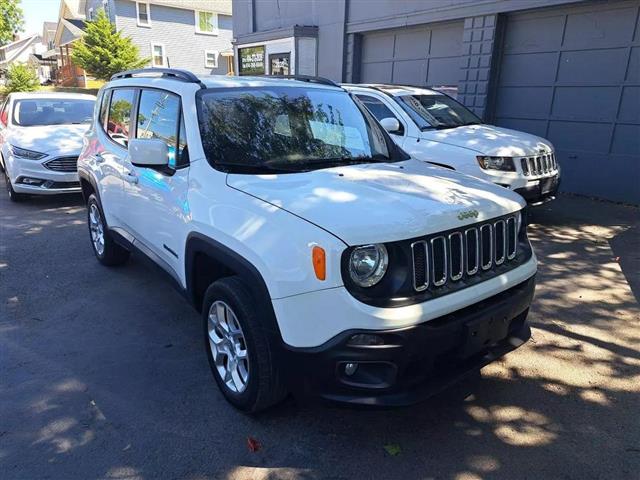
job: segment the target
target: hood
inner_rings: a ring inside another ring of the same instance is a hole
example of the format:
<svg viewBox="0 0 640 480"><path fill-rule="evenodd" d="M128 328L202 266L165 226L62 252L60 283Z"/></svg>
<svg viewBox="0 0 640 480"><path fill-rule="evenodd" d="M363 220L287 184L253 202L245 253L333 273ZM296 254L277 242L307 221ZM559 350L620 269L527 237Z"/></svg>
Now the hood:
<svg viewBox="0 0 640 480"><path fill-rule="evenodd" d="M7 139L9 143L18 147L26 149L49 154L54 153L60 155L79 155L82 149L83 143L83 136L90 126L89 124L82 124L78 125L56 125L21 127L15 127L12 131Z"/></svg>
<svg viewBox="0 0 640 480"><path fill-rule="evenodd" d="M484 155L514 157L534 155L553 151L553 147L550 142L538 136L518 131L495 126L482 124L483 125L472 125L442 130L429 130L421 133L422 138L437 142L463 147Z"/></svg>
<svg viewBox="0 0 640 480"><path fill-rule="evenodd" d="M521 209L525 204L520 196L502 187L446 169L432 166L416 160L410 160L398 163L372 164L339 167L302 173L279 175L251 175L229 174L226 181L229 186L282 208L327 230L350 245L403 240L462 226L503 215ZM462 220L457 218L462 212L478 213Z"/></svg>

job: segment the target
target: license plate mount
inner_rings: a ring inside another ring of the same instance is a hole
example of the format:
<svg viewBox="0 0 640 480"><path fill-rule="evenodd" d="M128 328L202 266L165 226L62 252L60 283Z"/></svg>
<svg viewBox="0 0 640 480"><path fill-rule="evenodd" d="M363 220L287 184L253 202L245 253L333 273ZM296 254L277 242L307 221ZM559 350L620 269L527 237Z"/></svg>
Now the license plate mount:
<svg viewBox="0 0 640 480"><path fill-rule="evenodd" d="M504 339L508 335L509 322L506 317L498 316L493 316L488 318L482 318L468 322L465 326L465 338L461 352L461 357L466 358L487 349L496 343Z"/></svg>

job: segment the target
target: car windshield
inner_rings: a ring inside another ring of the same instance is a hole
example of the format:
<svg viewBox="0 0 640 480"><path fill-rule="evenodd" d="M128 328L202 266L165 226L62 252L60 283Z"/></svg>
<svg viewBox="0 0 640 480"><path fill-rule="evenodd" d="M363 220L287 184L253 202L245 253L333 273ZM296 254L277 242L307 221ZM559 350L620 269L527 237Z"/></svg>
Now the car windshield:
<svg viewBox="0 0 640 480"><path fill-rule="evenodd" d="M95 101L88 99L36 98L16 100L13 115L13 123L19 126L34 126L89 123L91 122Z"/></svg>
<svg viewBox="0 0 640 480"><path fill-rule="evenodd" d="M349 164L397 161L407 158L394 144L364 107L359 107L346 92L319 88L281 87L249 87L236 89L206 90L199 93L199 120L203 145L206 156L216 168L240 173L281 172L296 172Z"/></svg>
<svg viewBox="0 0 640 480"><path fill-rule="evenodd" d="M438 94L432 95L404 95L394 97L399 104L409 115L421 130L432 129L432 128L441 129L452 128L460 126L478 124L482 121L472 112L452 98L446 95Z"/></svg>

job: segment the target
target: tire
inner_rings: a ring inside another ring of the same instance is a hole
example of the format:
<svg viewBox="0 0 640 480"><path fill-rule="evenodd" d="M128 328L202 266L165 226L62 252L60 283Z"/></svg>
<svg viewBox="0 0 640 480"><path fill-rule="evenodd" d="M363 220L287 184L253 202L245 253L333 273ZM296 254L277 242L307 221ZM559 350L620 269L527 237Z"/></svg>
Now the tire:
<svg viewBox="0 0 640 480"><path fill-rule="evenodd" d="M126 262L130 254L128 250L117 244L110 233L104 220L104 214L95 194L91 194L88 199L87 204L87 219L91 243L94 254L100 263L106 266L115 266L120 265Z"/></svg>
<svg viewBox="0 0 640 480"><path fill-rule="evenodd" d="M7 174L6 170L4 174L7 191L9 198L12 202L21 202L28 198L26 194L19 193L14 190L11 183L8 173Z"/></svg>
<svg viewBox="0 0 640 480"><path fill-rule="evenodd" d="M238 409L248 413L254 413L265 409L281 401L287 393L283 386L275 364L274 351L268 335L264 328L264 320L256 309L256 302L246 284L237 277L229 277L217 281L210 285L205 293L203 303L203 327L205 346L210 367L217 384L227 400ZM233 364L228 355L223 354L224 346L218 349L218 364L214 358L215 344L223 337L222 343L236 342L237 350L241 352L244 348L248 362L237 359L236 378L225 378L220 370L233 370ZM232 330L236 330L233 324L240 328L241 340L237 336L232 340L221 335L219 326L216 319L220 307L229 309L224 316L228 325L232 325ZM236 380L242 385L242 371L248 372L244 389L238 387Z"/></svg>

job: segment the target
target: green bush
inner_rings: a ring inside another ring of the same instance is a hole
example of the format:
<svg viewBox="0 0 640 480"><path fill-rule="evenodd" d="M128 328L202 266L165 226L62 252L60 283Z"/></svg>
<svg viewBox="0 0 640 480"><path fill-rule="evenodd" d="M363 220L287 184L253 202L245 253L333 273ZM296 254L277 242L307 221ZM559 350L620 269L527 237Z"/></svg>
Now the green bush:
<svg viewBox="0 0 640 480"><path fill-rule="evenodd" d="M39 83L39 79L35 71L27 65L15 63L15 64L10 65L6 75L5 93L20 92L29 92L38 90L40 86Z"/></svg>

